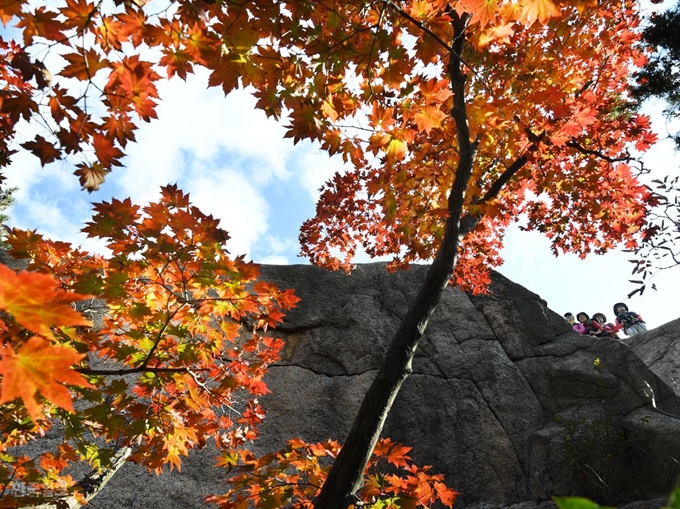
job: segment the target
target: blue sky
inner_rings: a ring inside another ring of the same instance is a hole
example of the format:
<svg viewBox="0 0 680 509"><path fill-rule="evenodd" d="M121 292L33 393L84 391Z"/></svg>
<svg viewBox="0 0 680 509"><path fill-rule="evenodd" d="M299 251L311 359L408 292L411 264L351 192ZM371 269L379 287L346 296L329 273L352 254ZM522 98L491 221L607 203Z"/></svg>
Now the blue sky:
<svg viewBox="0 0 680 509"><path fill-rule="evenodd" d="M12 165L6 173L9 185L18 187L16 204L11 213L10 225L37 230L52 238L82 244L87 250L101 249L78 232L91 215L91 202L130 196L135 203L143 203L156 198L161 185L177 183L202 210L219 218L232 237L228 245L232 255L243 254L260 263L307 263L299 257L298 230L303 221L314 214L318 187L343 165L308 143L293 144L291 140L283 138L284 128L254 109L254 101L247 93L239 92L225 98L220 89L206 89L205 72L185 82L178 80L160 83L160 94L163 100L158 110L159 119L141 127L137 134L138 143L129 145L125 168L115 169L99 191L91 194L81 191L71 165L57 162L41 169L38 159L22 151L14 156ZM507 277L541 295L556 312L604 312L611 320L613 303L622 301L641 314L652 328L680 316L676 288L680 287L680 269L663 272L655 281L659 289L628 301L625 296L635 287L628 281L632 267L627 254L618 252L581 260L571 254L554 258L547 242L540 234L512 230L508 235L503 256L506 262L499 270ZM678 157L669 141L658 144L647 156L647 165L653 169L652 178L678 171ZM666 132L659 105L649 106L660 132ZM33 126L22 125L16 142L26 141L33 131ZM361 255L356 261L369 261Z"/></svg>

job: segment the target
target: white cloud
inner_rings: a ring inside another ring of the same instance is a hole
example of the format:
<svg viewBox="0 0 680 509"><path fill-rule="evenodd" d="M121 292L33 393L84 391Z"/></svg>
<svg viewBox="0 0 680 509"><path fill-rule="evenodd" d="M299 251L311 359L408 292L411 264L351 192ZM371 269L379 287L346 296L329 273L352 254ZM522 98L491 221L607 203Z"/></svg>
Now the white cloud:
<svg viewBox="0 0 680 509"><path fill-rule="evenodd" d="M337 172L343 172L345 165L339 157L329 157L327 153L317 148L311 146L311 144L307 143L302 158L296 163L297 169L297 180L302 187L307 191L312 201L316 202L320 195L319 190L323 184L331 178Z"/></svg>
<svg viewBox="0 0 680 509"><path fill-rule="evenodd" d="M199 76L190 76L186 83L177 79L161 83L158 89L163 100L158 107L158 119L148 124L142 124L136 135L137 143L129 145L125 162L127 168L114 170L114 177L126 195L130 195L134 200L147 201L159 185L180 180L186 169L186 157L206 162L218 158L223 152L238 153L239 157L259 161L258 168L248 176L255 185L266 185L273 178L285 180L290 176L286 165L293 147L292 142L283 139L284 129L274 121L267 119L263 112L254 111L255 100L247 92L237 91L225 98L221 89L213 88L206 90L207 73L199 71Z"/></svg>
<svg viewBox="0 0 680 509"><path fill-rule="evenodd" d="M289 265L290 261L286 257L278 255L268 256L263 258L258 261L258 263L272 265Z"/></svg>
<svg viewBox="0 0 680 509"><path fill-rule="evenodd" d="M268 223L269 207L266 199L260 190L255 187L249 179L241 173L232 169L221 168L211 172L205 171L199 166L193 168L189 191L193 202L205 213L210 214L221 220L220 226L229 232L231 238L226 245L232 255L250 254L253 249L253 245L259 242L268 230Z"/></svg>
<svg viewBox="0 0 680 509"><path fill-rule="evenodd" d="M206 76L203 72L200 77L190 77L187 84L177 79L160 85L160 94L164 101L158 107L159 119L140 126L136 136L138 142L127 146L126 168L116 168L108 180L122 189L119 197L130 196L135 203L144 203L157 199L159 186L176 182L183 191L191 193L192 202L202 210L220 218L232 237L229 250L235 254L258 252L258 259L275 259L281 264L299 251L295 239L279 240L268 234L269 210L276 207L278 214L286 214L286 207L275 203L279 200L272 191L295 175L295 182L316 199L320 186L339 165L308 144L293 145L291 140L282 138L286 129L254 108L255 100L248 92L237 91L225 98L220 88L205 90Z"/></svg>
<svg viewBox="0 0 680 509"><path fill-rule="evenodd" d="M279 254L289 250L298 248L298 244L296 240L290 239L283 239L273 236L269 236L266 240L267 247L275 254Z"/></svg>

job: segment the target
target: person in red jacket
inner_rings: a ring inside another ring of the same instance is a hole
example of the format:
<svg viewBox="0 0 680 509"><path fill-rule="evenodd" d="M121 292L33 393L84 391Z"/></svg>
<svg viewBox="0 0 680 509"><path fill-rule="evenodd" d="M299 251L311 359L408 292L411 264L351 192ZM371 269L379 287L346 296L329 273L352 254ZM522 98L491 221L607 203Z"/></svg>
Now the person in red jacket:
<svg viewBox="0 0 680 509"><path fill-rule="evenodd" d="M620 339L617 333L620 329L620 326L615 325L611 323L607 323L606 316L602 313L595 313L593 316L593 327L597 329L600 332L596 335L599 337L607 337L613 339Z"/></svg>

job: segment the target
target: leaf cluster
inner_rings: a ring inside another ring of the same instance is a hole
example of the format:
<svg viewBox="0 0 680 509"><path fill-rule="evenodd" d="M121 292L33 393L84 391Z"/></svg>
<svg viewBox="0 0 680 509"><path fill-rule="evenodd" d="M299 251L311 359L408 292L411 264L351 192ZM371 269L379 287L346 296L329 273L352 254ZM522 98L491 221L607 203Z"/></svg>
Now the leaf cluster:
<svg viewBox="0 0 680 509"><path fill-rule="evenodd" d="M292 292L258 280L258 268L240 257L231 258L224 247L228 237L213 217L202 214L176 186L163 187L160 200L140 209L126 200L95 204L95 215L83 230L91 237L105 240L110 256L89 255L64 243L46 240L34 232L13 230L8 239L14 257L30 259L28 270L17 274L0 264L0 491L14 494L24 482L46 489L73 487L73 481L63 472L75 462L86 462L95 468L106 467L113 452L126 446L132 449L131 459L160 473L164 466L180 469L182 456L212 438L220 449L232 450L257 437L256 427L264 415L257 398L268 391L262 379L267 367L278 358L283 342L266 334L298 300ZM21 451L21 446L38 439L58 423L64 426L65 440L54 449L31 458L11 451Z"/></svg>
<svg viewBox="0 0 680 509"><path fill-rule="evenodd" d="M333 440L310 445L299 439L291 439L285 449L257 458L252 453L230 454L222 456L219 463L232 469L229 480L231 490L226 494L208 498L222 509L269 508L311 508L326 478L331 462L338 454L341 446ZM409 449L386 438L378 442L367 468L365 484L358 494L354 507L415 509L433 507L438 502L451 509L457 493L443 484L443 476L429 473L430 467L417 467L408 455Z"/></svg>
<svg viewBox="0 0 680 509"><path fill-rule="evenodd" d="M680 177L668 175L661 179L652 180L656 198L656 202L649 212L642 236L641 243L637 248L629 251L635 256L628 261L633 264L632 275L634 279L628 280L637 287L627 295L630 297L637 294L643 295L648 286L656 291L656 283L652 282L653 278L662 272L680 265L680 249L677 245L680 241Z"/></svg>

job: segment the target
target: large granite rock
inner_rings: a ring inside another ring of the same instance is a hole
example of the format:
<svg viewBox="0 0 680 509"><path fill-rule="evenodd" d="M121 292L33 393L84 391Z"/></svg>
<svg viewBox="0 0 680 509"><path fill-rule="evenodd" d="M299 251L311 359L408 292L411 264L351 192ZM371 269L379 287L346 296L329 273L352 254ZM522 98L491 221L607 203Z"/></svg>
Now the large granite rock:
<svg viewBox="0 0 680 509"><path fill-rule="evenodd" d="M456 506L546 508L551 495L577 494L610 504L650 501L666 495L680 471L680 418L680 399L667 384L677 375L680 323L646 333L629 344L580 336L536 295L496 273L488 295L470 296L456 289L447 290L428 327L413 365L413 375L405 382L388 419L384 435L413 447L412 456L421 464L433 465L433 471L445 473L448 484L461 493ZM344 439L360 402L386 350L390 338L419 288L428 267L415 265L410 271L389 274L382 264L360 265L351 276L307 266L263 266L262 277L284 287L293 287L302 300L277 331L287 342L282 361L271 369L267 381L273 393L262 400L268 412L257 447L262 452L283 447L288 438L299 437L309 441ZM213 468L213 450L190 455L181 472L157 477L132 464L126 465L91 504L94 509L125 508L153 509L204 507L203 495L224 491L223 471ZM651 341L664 331L662 351ZM652 370L642 361L649 350ZM658 499L643 507L661 507ZM663 357L670 351L676 352L673 360Z"/></svg>
<svg viewBox="0 0 680 509"><path fill-rule="evenodd" d="M678 396L680 396L680 354L680 320L676 320L639 336L633 336L626 339L626 343L636 354L654 373L665 381Z"/></svg>

